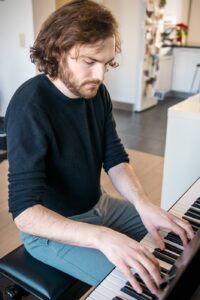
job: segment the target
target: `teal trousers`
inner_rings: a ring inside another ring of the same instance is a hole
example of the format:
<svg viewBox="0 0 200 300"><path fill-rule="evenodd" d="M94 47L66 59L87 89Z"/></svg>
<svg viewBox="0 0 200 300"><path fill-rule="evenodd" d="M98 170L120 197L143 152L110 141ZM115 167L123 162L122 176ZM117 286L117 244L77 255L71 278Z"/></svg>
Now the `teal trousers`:
<svg viewBox="0 0 200 300"><path fill-rule="evenodd" d="M96 285L103 280L114 267L114 266L103 253L96 249L64 244L35 236L29 235L21 232L21 237L26 249L33 257L78 279L91 285ZM141 221L141 220L135 208L132 204L125 200L111 198L108 194L103 193L99 201L95 207L88 212L70 217L71 219L92 224L105 226L127 235L135 240L139 241L144 237L147 232Z"/></svg>

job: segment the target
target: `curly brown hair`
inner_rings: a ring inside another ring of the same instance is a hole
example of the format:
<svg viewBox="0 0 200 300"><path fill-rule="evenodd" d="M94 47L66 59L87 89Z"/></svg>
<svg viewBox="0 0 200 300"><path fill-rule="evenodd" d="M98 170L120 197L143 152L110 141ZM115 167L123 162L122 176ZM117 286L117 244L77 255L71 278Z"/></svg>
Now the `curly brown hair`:
<svg viewBox="0 0 200 300"><path fill-rule="evenodd" d="M37 67L39 71L43 72L53 78L58 77L58 64L62 53L67 53L73 46L77 45L92 44L111 36L115 36L116 43L115 48L115 53L121 53L121 45L118 30L118 24L110 11L103 6L96 3L90 0L73 0L64 5L49 16L42 26L33 46L30 50L30 56L31 60ZM109 64L113 67L117 67L118 65L114 60Z"/></svg>

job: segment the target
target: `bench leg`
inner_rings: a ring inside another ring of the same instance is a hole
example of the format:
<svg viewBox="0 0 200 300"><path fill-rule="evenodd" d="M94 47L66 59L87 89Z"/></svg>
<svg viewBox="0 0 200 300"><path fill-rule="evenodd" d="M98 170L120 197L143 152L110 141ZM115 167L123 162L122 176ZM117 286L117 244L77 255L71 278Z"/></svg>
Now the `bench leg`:
<svg viewBox="0 0 200 300"><path fill-rule="evenodd" d="M3 300L3 293L0 289L0 300Z"/></svg>
<svg viewBox="0 0 200 300"><path fill-rule="evenodd" d="M6 300L20 300L23 298L21 297L25 297L29 295L29 293L23 289L23 288L18 285L14 284L16 285L13 285L6 287L5 292L5 296Z"/></svg>

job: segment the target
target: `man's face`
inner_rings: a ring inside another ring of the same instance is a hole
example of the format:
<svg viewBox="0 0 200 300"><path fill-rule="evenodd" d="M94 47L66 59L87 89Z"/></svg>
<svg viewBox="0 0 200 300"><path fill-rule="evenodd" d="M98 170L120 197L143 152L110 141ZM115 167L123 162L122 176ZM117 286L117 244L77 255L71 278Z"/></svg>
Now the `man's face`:
<svg viewBox="0 0 200 300"><path fill-rule="evenodd" d="M73 98L82 97L86 99L89 99L95 96L101 83L103 82L105 73L109 67L109 63L114 59L115 55L115 41L114 37L110 37L106 39L98 42L92 45L83 45L79 47L73 47L67 55L63 55L60 62L59 69L59 74L58 78L63 82L67 90L69 90Z"/></svg>

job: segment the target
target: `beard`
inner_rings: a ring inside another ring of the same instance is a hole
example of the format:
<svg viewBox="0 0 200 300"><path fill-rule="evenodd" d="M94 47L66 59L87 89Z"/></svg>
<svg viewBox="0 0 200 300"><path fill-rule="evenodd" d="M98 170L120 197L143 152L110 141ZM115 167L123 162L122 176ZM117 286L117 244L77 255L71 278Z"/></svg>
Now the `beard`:
<svg viewBox="0 0 200 300"><path fill-rule="evenodd" d="M89 99L93 97L97 94L101 81L99 80L87 80L80 82L73 72L65 62L65 66L63 66L63 64L60 65L59 70L58 77L64 84L68 90L76 96L82 98Z"/></svg>

